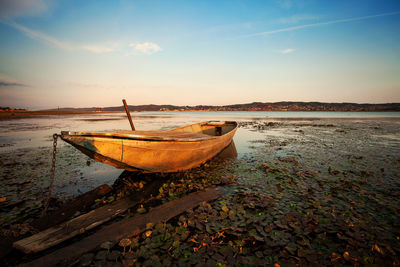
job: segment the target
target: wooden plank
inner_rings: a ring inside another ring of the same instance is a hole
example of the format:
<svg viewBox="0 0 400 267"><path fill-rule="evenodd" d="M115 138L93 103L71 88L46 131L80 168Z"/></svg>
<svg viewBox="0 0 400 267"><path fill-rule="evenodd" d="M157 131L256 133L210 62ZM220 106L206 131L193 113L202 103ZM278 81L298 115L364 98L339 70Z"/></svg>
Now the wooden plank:
<svg viewBox="0 0 400 267"><path fill-rule="evenodd" d="M43 217L36 219L30 223L31 226L39 230L43 230L58 224L68 219L72 216L78 211L81 211L92 205L95 200L102 197L113 189L109 185L105 184L99 186L94 189L83 194L64 204L57 210Z"/></svg>
<svg viewBox="0 0 400 267"><path fill-rule="evenodd" d="M37 219L33 220L30 224L31 226L40 231L56 225L70 218L74 214L78 211L81 211L85 209L89 206L93 204L94 200L100 198L112 190L111 186L104 184L92 190L87 192L68 202L63 205L55 211ZM13 251L13 243L21 239L21 235L20 237L2 237L0 241L0 259L4 257Z"/></svg>
<svg viewBox="0 0 400 267"><path fill-rule="evenodd" d="M86 214L80 216L60 225L47 229L47 230L14 243L14 247L26 253L34 253L49 248L77 235L81 234L82 230L88 230L104 223L124 212L131 207L139 203L144 198L158 191L161 181L153 178L149 183L147 183L143 190L124 199L116 201L109 205L98 208ZM125 177L123 172L119 178ZM11 248L13 243L9 243L9 247Z"/></svg>
<svg viewBox="0 0 400 267"><path fill-rule="evenodd" d="M35 253L47 249L73 237L104 223L124 212L138 203L137 201L133 201L128 198L114 202L113 204L101 207L61 224L26 238L18 241L13 244L13 247L26 253Z"/></svg>
<svg viewBox="0 0 400 267"><path fill-rule="evenodd" d="M203 191L195 192L179 199L173 200L152 209L146 214L138 214L132 217L124 219L111 225L105 227L92 235L66 247L62 248L47 255L30 262L19 266L56 266L65 265L81 255L90 251L96 248L102 243L106 241L111 241L115 243L124 238L131 237L139 234L145 230L148 222L158 223L167 221L189 209L194 208L204 201L211 201L216 199L221 195L221 191L217 188L210 188Z"/></svg>

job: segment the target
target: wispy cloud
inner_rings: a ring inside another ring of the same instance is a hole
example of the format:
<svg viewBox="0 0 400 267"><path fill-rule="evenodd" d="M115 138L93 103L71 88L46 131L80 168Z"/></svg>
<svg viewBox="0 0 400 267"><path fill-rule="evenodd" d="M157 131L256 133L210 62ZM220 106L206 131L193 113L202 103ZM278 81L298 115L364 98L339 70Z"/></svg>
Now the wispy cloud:
<svg viewBox="0 0 400 267"><path fill-rule="evenodd" d="M260 36L270 35L283 32L295 31L298 30L308 28L320 26L333 24L350 22L355 21L365 20L380 17L391 16L400 14L400 12L392 12L390 13L386 13L367 16L357 17L345 19L327 21L325 22L321 22L296 26L284 28L256 33L240 36L237 38L246 38Z"/></svg>
<svg viewBox="0 0 400 267"><path fill-rule="evenodd" d="M81 45L59 40L56 38L41 32L33 30L21 25L16 23L12 21L8 21L7 24L13 27L21 32L27 36L31 38L51 45L63 50L78 50L87 51L93 53L106 53L114 51L115 47L111 46L99 45L87 44Z"/></svg>
<svg viewBox="0 0 400 267"><path fill-rule="evenodd" d="M295 49L289 48L279 51L281 54L287 54L291 53L295 51Z"/></svg>
<svg viewBox="0 0 400 267"><path fill-rule="evenodd" d="M145 55L150 55L160 51L162 50L160 46L155 43L149 42L145 42L143 43L133 43L129 45L129 46L133 48L134 51L132 52L147 54Z"/></svg>
<svg viewBox="0 0 400 267"><path fill-rule="evenodd" d="M83 50L85 50L94 53L100 54L101 53L107 53L112 52L116 49L115 48L110 46L110 47L99 45L83 45L79 47Z"/></svg>
<svg viewBox="0 0 400 267"><path fill-rule="evenodd" d="M73 45L70 44L66 42L61 41L51 36L50 36L38 31L32 30L28 28L16 23L12 21L10 21L6 23L23 33L27 36L33 39L35 39L44 42L65 50L70 50L74 49Z"/></svg>
<svg viewBox="0 0 400 267"><path fill-rule="evenodd" d="M10 82L0 80L0 87L13 86L23 86L25 87L26 85L20 83Z"/></svg>
<svg viewBox="0 0 400 267"><path fill-rule="evenodd" d="M15 79L11 78L8 76L4 74L0 73L0 87L24 87L29 86L25 84L20 82Z"/></svg>
<svg viewBox="0 0 400 267"><path fill-rule="evenodd" d="M60 40L52 36L46 34L42 32L30 29L17 23L13 21L2 21L9 25L18 30L30 38L34 39L53 46L63 50L71 50L86 51L91 53L100 54L113 52L117 50L121 46L117 43L113 43L105 45L93 44L76 44L69 42ZM128 45L134 49L133 53L135 54L140 53L144 54L149 55L153 54L162 50L160 46L154 43L150 42L146 42L142 43L132 43Z"/></svg>
<svg viewBox="0 0 400 267"><path fill-rule="evenodd" d="M304 21L317 20L321 18L320 16L305 14L297 14L287 17L285 17L277 19L276 22L278 24L296 24Z"/></svg>

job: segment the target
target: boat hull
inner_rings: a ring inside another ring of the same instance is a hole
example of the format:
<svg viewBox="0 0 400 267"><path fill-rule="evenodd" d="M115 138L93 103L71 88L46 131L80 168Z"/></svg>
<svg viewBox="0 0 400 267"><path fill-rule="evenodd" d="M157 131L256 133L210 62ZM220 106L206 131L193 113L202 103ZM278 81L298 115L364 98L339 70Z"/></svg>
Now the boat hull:
<svg viewBox="0 0 400 267"><path fill-rule="evenodd" d="M189 133L203 124L196 124L167 131L162 138L156 138L154 132L150 138L140 134L140 138L132 132L131 138L125 138L121 135L115 135L105 136L93 134L62 134L61 138L95 160L101 162L111 165L115 167L132 171L155 172L175 172L190 169L201 165L215 156L231 143L237 128L236 122L230 130L225 132L221 136L205 135L191 137ZM212 132L211 126L205 131L203 128L203 132ZM187 137L184 133L188 133Z"/></svg>

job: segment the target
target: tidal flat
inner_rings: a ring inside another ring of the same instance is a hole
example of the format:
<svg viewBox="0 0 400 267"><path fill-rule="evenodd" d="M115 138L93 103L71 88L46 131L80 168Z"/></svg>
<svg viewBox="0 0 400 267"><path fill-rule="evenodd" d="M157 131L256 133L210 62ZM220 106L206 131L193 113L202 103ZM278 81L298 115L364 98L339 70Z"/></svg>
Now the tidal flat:
<svg viewBox="0 0 400 267"><path fill-rule="evenodd" d="M56 180L50 212L62 203L103 183L111 184L114 190L91 207L107 204L131 194L137 194L157 179L157 190L151 194L152 201L142 200L143 209L147 210L155 203L162 203L210 186L222 186L225 194L216 201L203 204L165 223L149 224L145 233L130 239L129 251L117 244L111 244L82 256L75 264L82 265L130 264L148 266L192 265L231 266L289 264L312 265L400 265L400 118L243 118L238 117L239 128L235 138L236 156L215 159L196 169L176 174L134 175L123 175L122 171L93 161L67 144L59 143L56 170ZM110 130L123 128L121 115L112 114L103 118L80 115L42 121L32 120L4 121L0 133L0 175L2 184L0 197L5 198L0 204L1 235L17 237L34 233L36 228L28 223L40 214L48 185L52 146L51 134L72 126L76 129ZM137 118L137 128L166 129L210 118L145 116ZM30 256L16 255L2 260L7 265L30 260ZM135 207L121 217L129 216L139 210Z"/></svg>

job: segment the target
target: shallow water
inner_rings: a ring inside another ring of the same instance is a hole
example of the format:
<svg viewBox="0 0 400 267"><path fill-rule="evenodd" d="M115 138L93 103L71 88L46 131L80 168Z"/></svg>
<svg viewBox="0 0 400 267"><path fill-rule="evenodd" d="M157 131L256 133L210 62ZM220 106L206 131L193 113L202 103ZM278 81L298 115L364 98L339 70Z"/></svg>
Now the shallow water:
<svg viewBox="0 0 400 267"><path fill-rule="evenodd" d="M22 119L6 120L0 121L0 175L3 185L0 191L0 196L5 196L11 204L18 201L18 195L22 193L32 200L42 196L48 184L52 146L52 133L59 133L64 130L79 131L124 130L129 130L129 123L124 113L112 113L110 114L95 114L33 117ZM123 171L108 165L96 162L69 145L58 139L57 151L56 178L54 189L54 195L63 198L70 198L105 183L112 185ZM170 115L162 113L158 114L152 113L134 113L133 116L136 129L145 130L165 130L205 120L215 120L217 117ZM235 142L239 155L248 152L248 141L254 139L261 138L261 134L256 132L244 129L239 129L235 137Z"/></svg>
<svg viewBox="0 0 400 267"><path fill-rule="evenodd" d="M387 181L399 176L395 166L390 167L384 162L389 158L392 166L400 153L400 113L300 112L143 112L132 114L136 129L145 130L164 130L207 120L237 120L240 126L234 138L239 161L275 161L282 158L295 157L310 170L319 171L331 163L331 168L342 169L356 168L373 169L376 173L385 163ZM6 120L0 121L0 174L2 186L0 190L0 197L6 197L6 203L2 203L4 214L8 215L14 204L24 198L25 202L14 212L19 212L40 206L48 185L52 146L52 134L63 131L130 130L129 123L124 113L111 113L107 114L94 114L34 117L23 119ZM67 199L90 190L104 183L112 185L123 171L92 160L71 146L59 140L54 190L54 195L63 199ZM244 177L246 183L263 187L269 184L257 175L251 179ZM342 155L353 155L364 158L355 164Z"/></svg>
<svg viewBox="0 0 400 267"><path fill-rule="evenodd" d="M168 116L197 117L204 117L240 119L247 118L316 118L374 118L395 117L400 118L400 112L330 112L308 111L192 111L178 112L173 111L169 112L145 112L150 115L161 116Z"/></svg>

